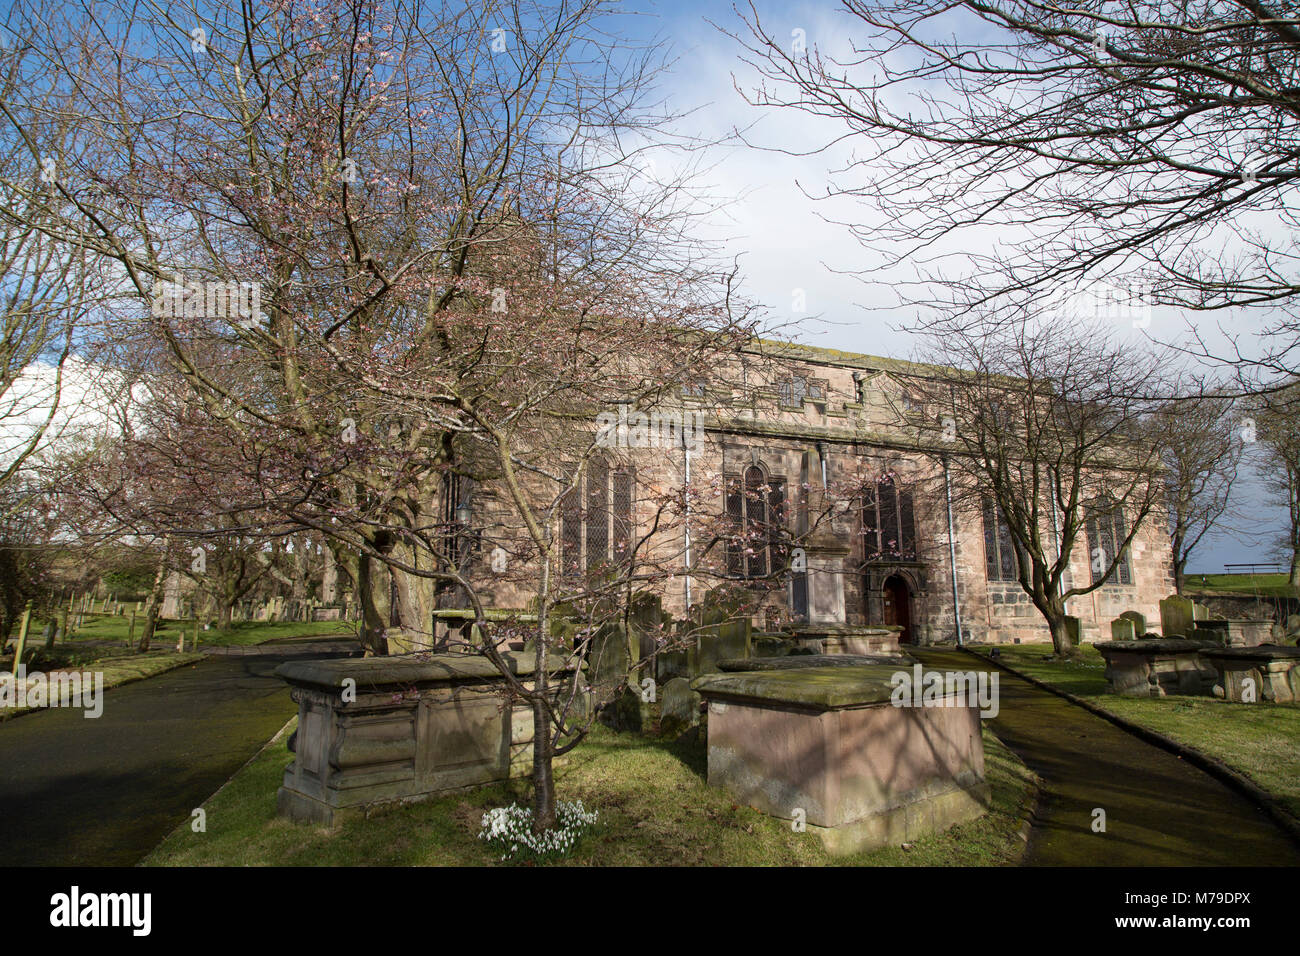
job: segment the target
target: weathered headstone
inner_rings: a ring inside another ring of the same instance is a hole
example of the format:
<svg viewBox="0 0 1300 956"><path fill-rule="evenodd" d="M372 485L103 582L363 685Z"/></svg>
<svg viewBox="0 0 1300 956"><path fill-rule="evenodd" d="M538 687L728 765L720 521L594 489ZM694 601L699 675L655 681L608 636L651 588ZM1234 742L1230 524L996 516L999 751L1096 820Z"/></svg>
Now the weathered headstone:
<svg viewBox="0 0 1300 956"><path fill-rule="evenodd" d="M658 648L662 646L671 633L672 623L672 616L664 611L659 596L648 593L644 593L633 596L629 610L629 618L633 632L631 650L638 653L640 659L653 660Z"/></svg>
<svg viewBox="0 0 1300 956"><path fill-rule="evenodd" d="M690 680L678 677L668 681L662 689L662 710L660 726L661 734L674 737L699 724L699 716L701 696L690 688Z"/></svg>
<svg viewBox="0 0 1300 956"><path fill-rule="evenodd" d="M628 679L633 661L627 632L619 620L602 625L591 639L587 654L589 680L597 701L602 705L611 701L618 686Z"/></svg>
<svg viewBox="0 0 1300 956"><path fill-rule="evenodd" d="M1228 621L1215 619L1201 619L1195 621L1190 636L1195 640L1211 641L1226 646L1230 644L1230 631Z"/></svg>
<svg viewBox="0 0 1300 956"><path fill-rule="evenodd" d="M1065 618L1065 627L1072 646L1077 647L1081 646L1083 637L1082 622L1077 616L1067 615Z"/></svg>
<svg viewBox="0 0 1300 956"><path fill-rule="evenodd" d="M1141 636L1136 629L1134 621L1127 618L1122 617L1116 619L1111 622L1111 639L1115 641L1131 641Z"/></svg>
<svg viewBox="0 0 1300 956"><path fill-rule="evenodd" d="M1191 599L1174 595L1160 601L1161 633L1164 638L1190 637L1196 620L1195 605Z"/></svg>
<svg viewBox="0 0 1300 956"><path fill-rule="evenodd" d="M713 673L718 671L717 662L722 659L751 657L751 645L752 627L749 618L740 618L700 627L698 635L698 668L700 674Z"/></svg>
<svg viewBox="0 0 1300 956"><path fill-rule="evenodd" d="M1147 621L1145 615L1132 610L1123 612L1119 615L1119 619L1124 620L1130 620L1133 624L1136 637L1140 638L1148 633Z"/></svg>
<svg viewBox="0 0 1300 956"><path fill-rule="evenodd" d="M1284 633L1283 637L1286 643L1300 645L1300 614L1292 614L1287 617L1284 627Z"/></svg>
<svg viewBox="0 0 1300 956"><path fill-rule="evenodd" d="M620 692L614 706L603 711L607 723L612 716L614 729L621 731L643 732L649 729L652 721L650 703L645 692L640 686L628 686Z"/></svg>

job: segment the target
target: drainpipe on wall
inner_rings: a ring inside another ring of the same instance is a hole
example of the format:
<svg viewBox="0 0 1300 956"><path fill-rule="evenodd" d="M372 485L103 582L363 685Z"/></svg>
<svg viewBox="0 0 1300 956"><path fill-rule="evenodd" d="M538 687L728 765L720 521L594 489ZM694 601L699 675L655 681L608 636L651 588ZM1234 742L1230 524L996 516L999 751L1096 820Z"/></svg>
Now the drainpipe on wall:
<svg viewBox="0 0 1300 956"><path fill-rule="evenodd" d="M954 612L957 646L963 646L963 636L959 604L955 546L955 536L950 481L947 455L942 456L945 487L950 557L951 583L952 595L954 603Z"/></svg>
<svg viewBox="0 0 1300 956"><path fill-rule="evenodd" d="M690 520L690 501L689 497L691 478L691 455L689 445L685 435L685 429L682 429L686 489L685 494L685 570L685 596L686 610L689 615L692 600L691 577L690 573L692 554Z"/></svg>

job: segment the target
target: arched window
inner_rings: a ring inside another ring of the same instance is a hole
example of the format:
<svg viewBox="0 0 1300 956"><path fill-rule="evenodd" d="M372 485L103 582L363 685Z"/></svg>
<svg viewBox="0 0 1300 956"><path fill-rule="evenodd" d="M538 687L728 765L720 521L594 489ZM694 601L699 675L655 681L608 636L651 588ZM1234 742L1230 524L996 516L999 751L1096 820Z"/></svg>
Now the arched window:
<svg viewBox="0 0 1300 956"><path fill-rule="evenodd" d="M910 490L899 487L892 476L887 475L878 481L874 488L868 488L863 497L862 519L865 561L915 561L917 552L913 497Z"/></svg>
<svg viewBox="0 0 1300 956"><path fill-rule="evenodd" d="M986 566L986 576L988 581L1017 581L1018 562L1013 539L1004 514L996 505L993 498L986 496L982 501Z"/></svg>
<svg viewBox="0 0 1300 956"><path fill-rule="evenodd" d="M1122 507L1111 499L1101 498L1085 511L1086 532L1089 545L1089 562L1092 584L1103 582L1111 584L1129 585L1134 582L1128 550L1124 549L1116 562L1115 557L1127 536ZM1112 560L1116 565L1111 569Z"/></svg>
<svg viewBox="0 0 1300 956"><path fill-rule="evenodd" d="M630 466L612 466L605 459L593 459L588 464L584 477L562 500L560 510L560 558L562 575L570 581L581 577L584 571L591 572L624 561L630 553L633 523L634 473Z"/></svg>
<svg viewBox="0 0 1300 956"><path fill-rule="evenodd" d="M752 465L741 475L728 475L726 479L726 510L732 533L727 543L726 553L728 573L734 576L750 578L765 577L774 569L780 570L785 561L780 532L784 524L785 497L783 480L769 477L759 465Z"/></svg>

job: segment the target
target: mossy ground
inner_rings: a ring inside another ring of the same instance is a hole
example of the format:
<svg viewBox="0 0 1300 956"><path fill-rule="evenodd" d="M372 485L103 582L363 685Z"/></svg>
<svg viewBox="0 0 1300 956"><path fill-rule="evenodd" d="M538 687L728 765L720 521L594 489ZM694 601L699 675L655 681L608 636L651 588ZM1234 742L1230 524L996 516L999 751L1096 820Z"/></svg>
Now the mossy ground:
<svg viewBox="0 0 1300 956"><path fill-rule="evenodd" d="M1227 573L1223 574L1188 574L1186 580L1186 588L1190 593L1201 590L1276 597L1299 596L1295 587L1289 584L1289 576L1284 573Z"/></svg>
<svg viewBox="0 0 1300 956"><path fill-rule="evenodd" d="M990 812L980 819L916 841L907 849L891 847L847 857L829 857L814 834L793 832L790 823L735 804L727 794L705 783L706 760L703 739L686 737L674 742L599 727L556 769L560 799L579 799L600 813L597 824L562 863L593 866L644 865L873 865L877 866L1010 865L1018 862L1024 846L1018 835L1036 794L1032 773L986 729L984 736L987 778L993 795ZM262 752L205 805L207 832L195 834L186 824L171 834L145 861L145 865L501 865L498 856L477 836L482 816L490 808L528 800L522 786L490 786L417 805L381 810L333 829L290 823L275 816L275 793L290 757L280 740Z"/></svg>
<svg viewBox="0 0 1300 956"><path fill-rule="evenodd" d="M1051 660L1051 645L1001 646L1001 659L1013 668L1060 689L1085 698L1109 712L1213 756L1243 774L1284 802L1291 812L1300 817L1300 706L1232 703L1206 696L1173 696L1162 698L1137 698L1107 693L1102 656L1090 645L1081 646L1079 661Z"/></svg>
<svg viewBox="0 0 1300 956"><path fill-rule="evenodd" d="M117 654L104 657L97 655L68 655L71 659L64 661L50 661L51 669L58 668L102 672L104 689L110 688L161 674L179 667L195 664L204 659L202 654L159 651L146 654ZM39 708L7 707L0 709L0 721ZM82 662L79 657L86 657L90 659Z"/></svg>
<svg viewBox="0 0 1300 956"><path fill-rule="evenodd" d="M355 626L348 622L250 622L236 622L230 629L200 631L200 645L231 646L250 646L273 640L326 635L346 636L355 634ZM130 613L123 615L87 615L82 626L74 631L68 643L87 641L122 641L124 646L130 630ZM155 635L155 646L175 646L179 632L183 630L187 648L193 639L194 621L163 619ZM42 634L46 621L32 622L27 647L43 644ZM143 625L143 616L137 614L135 636L138 641Z"/></svg>

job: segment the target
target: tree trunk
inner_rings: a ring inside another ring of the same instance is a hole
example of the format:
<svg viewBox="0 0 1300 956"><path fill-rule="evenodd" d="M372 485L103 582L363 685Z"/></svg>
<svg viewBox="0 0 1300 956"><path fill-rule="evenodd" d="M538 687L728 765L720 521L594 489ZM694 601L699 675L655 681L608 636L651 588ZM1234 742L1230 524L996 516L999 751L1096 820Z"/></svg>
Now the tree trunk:
<svg viewBox="0 0 1300 956"><path fill-rule="evenodd" d="M533 703L534 730L533 735L534 831L540 833L556 826L556 798L554 786L553 767L555 733L551 723L550 675L548 670L550 637L550 627L547 608L550 581L549 562L543 560L541 573L537 639L535 649L533 688L539 694Z"/></svg>
<svg viewBox="0 0 1300 956"><path fill-rule="evenodd" d="M159 561L153 584L146 600L145 613L145 619L138 648L139 653L147 652L150 648L151 641L155 631L160 609L163 591L168 569L167 556L165 552Z"/></svg>
<svg viewBox="0 0 1300 956"><path fill-rule="evenodd" d="M1292 588L1300 588L1300 461L1288 460L1286 464L1286 480L1290 522L1288 531L1291 556L1289 583Z"/></svg>
<svg viewBox="0 0 1300 956"><path fill-rule="evenodd" d="M1175 588L1175 593L1180 596L1183 594L1186 566L1189 554L1184 547L1186 536L1185 530L1180 521L1170 533L1171 554Z"/></svg>
<svg viewBox="0 0 1300 956"><path fill-rule="evenodd" d="M1054 614L1049 617L1048 622L1055 654L1060 657L1073 657L1077 651L1066 624L1064 612L1058 614Z"/></svg>
<svg viewBox="0 0 1300 956"><path fill-rule="evenodd" d="M307 582L309 575L309 570L307 566L308 559L305 540L300 537L292 537L293 550L291 557L294 571L292 583L292 598L300 603L305 601L307 597Z"/></svg>
<svg viewBox="0 0 1300 956"><path fill-rule="evenodd" d="M385 632L387 624L382 615L380 606L376 600L375 587L376 568L371 560L366 554L357 555L357 597L360 604L362 622L361 644L373 655L388 655L388 646Z"/></svg>
<svg viewBox="0 0 1300 956"><path fill-rule="evenodd" d="M533 755L534 814L533 829L539 833L556 827L556 803L553 773L553 741L548 702L543 698L534 700L532 709L534 726Z"/></svg>
<svg viewBox="0 0 1300 956"><path fill-rule="evenodd" d="M320 591L320 600L324 605L334 605L338 598L338 569L333 549L328 542L322 548L322 554L324 566Z"/></svg>
<svg viewBox="0 0 1300 956"><path fill-rule="evenodd" d="M218 603L218 615L217 622L219 630L229 630L232 625L234 602L222 601Z"/></svg>

